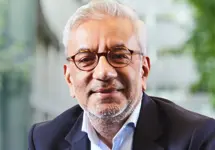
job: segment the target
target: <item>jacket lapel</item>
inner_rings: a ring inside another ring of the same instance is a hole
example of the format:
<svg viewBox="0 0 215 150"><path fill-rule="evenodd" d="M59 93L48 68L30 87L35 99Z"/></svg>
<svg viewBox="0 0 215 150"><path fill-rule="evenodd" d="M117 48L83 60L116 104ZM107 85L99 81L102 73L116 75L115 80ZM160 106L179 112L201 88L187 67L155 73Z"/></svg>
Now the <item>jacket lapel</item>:
<svg viewBox="0 0 215 150"><path fill-rule="evenodd" d="M81 139L75 143L74 142L74 146L71 147L71 150L90 150L90 143L88 138L87 137L86 135L85 137Z"/></svg>
<svg viewBox="0 0 215 150"><path fill-rule="evenodd" d="M70 147L64 150L90 150L90 142L88 138L87 134L81 131L83 116L83 112L77 120L73 127L70 131L65 138L65 140L69 142L70 143Z"/></svg>
<svg viewBox="0 0 215 150"><path fill-rule="evenodd" d="M143 92L142 104L139 117L135 131L133 141L133 150L163 150L165 149L158 144L157 145L156 141L162 134L162 125L159 121L159 115L157 106L153 100L148 96L144 93Z"/></svg>

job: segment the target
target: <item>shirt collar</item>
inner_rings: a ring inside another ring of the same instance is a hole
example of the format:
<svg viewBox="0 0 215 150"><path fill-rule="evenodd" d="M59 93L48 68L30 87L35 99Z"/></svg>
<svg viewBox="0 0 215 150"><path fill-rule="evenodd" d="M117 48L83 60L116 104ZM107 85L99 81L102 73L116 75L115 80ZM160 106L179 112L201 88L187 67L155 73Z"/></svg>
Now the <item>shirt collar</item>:
<svg viewBox="0 0 215 150"><path fill-rule="evenodd" d="M136 127L137 121L139 117L140 110L141 108L142 100L140 100L137 105L136 107L130 116L124 124L123 126L127 126L126 125L131 123L135 126L133 127Z"/></svg>

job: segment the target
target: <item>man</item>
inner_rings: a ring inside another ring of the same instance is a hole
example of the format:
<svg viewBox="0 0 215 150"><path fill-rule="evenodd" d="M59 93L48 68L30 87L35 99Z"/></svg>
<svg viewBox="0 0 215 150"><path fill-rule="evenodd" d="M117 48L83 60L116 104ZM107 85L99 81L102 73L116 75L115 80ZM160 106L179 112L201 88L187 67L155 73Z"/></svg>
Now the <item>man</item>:
<svg viewBox="0 0 215 150"><path fill-rule="evenodd" d="M146 82L150 69L150 60L146 53L144 24L138 18L134 11L123 5L113 0L101 0L92 2L78 9L74 15L68 20L64 33L64 45L68 63L64 65L64 75L72 97L77 99L79 105L73 107L52 120L47 122L36 124L32 127L29 136L29 150L106 150L110 149L115 150L215 150L215 120L186 110L165 99L147 96L144 91L146 90Z"/></svg>

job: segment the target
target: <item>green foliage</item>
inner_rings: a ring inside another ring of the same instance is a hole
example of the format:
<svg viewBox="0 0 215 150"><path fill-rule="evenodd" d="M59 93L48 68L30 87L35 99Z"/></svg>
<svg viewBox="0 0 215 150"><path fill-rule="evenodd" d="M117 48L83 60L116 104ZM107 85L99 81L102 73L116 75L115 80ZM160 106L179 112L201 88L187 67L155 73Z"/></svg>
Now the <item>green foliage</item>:
<svg viewBox="0 0 215 150"><path fill-rule="evenodd" d="M192 90L193 92L197 92L201 91L210 93L212 97L211 100L212 100L212 104L215 109L215 0L188 0L188 1L193 7L194 15L195 27L189 40L187 41L186 46L187 47L192 50L193 55L195 60L197 64L197 68L200 74L200 79L194 86L193 84Z"/></svg>

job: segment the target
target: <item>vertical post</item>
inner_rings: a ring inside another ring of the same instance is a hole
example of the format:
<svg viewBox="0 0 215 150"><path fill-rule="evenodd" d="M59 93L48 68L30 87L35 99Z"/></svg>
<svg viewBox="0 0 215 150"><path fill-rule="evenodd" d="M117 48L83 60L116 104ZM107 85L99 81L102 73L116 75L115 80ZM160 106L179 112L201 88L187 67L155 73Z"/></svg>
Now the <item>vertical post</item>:
<svg viewBox="0 0 215 150"><path fill-rule="evenodd" d="M7 118L4 116L6 116L5 114L6 110L5 106L6 106L4 95L4 83L3 79L4 73L3 69L5 64L2 63L2 58L0 58L0 150L4 150L5 146L4 147L5 139L5 132L6 124L5 122ZM8 8L8 0L1 0L0 3L0 53L4 51L4 50L7 45L7 41L5 37L7 36L6 33L7 22Z"/></svg>
<svg viewBox="0 0 215 150"><path fill-rule="evenodd" d="M6 109L7 105L6 107L5 94L5 86L3 85L5 85L4 81L5 83L4 76L5 76L4 73L1 73L1 79L0 94L0 120L1 118L0 123L1 126L0 130L1 128L0 134L1 138L0 139L1 140L0 143L0 150L6 149L5 148L5 142L6 142L5 140L6 134L5 132L7 119L6 116Z"/></svg>

